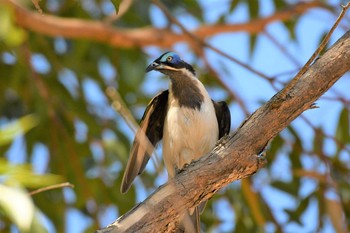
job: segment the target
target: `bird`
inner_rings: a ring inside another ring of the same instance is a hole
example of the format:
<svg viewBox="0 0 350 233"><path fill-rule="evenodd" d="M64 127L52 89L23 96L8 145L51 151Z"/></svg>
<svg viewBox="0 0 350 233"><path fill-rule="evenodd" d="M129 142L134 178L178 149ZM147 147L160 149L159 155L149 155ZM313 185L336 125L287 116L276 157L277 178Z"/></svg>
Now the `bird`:
<svg viewBox="0 0 350 233"><path fill-rule="evenodd" d="M193 67L189 64L181 59L179 55L174 52L168 51L155 60L146 68L146 72L157 71L162 73L170 78L169 89L163 91L154 97L147 106L140 123L140 127L137 132L133 143L128 161L121 184L121 192L126 193L129 189L134 179L142 173L151 156L153 148L162 140L162 149L163 159L168 175L169 179L173 178L179 170L212 150L218 140L229 133L231 125L231 116L228 106L225 101L216 102L211 99L203 84L199 80ZM180 215L179 227L177 232L194 233L200 232L199 211L199 206ZM149 147L150 142L154 147Z"/></svg>

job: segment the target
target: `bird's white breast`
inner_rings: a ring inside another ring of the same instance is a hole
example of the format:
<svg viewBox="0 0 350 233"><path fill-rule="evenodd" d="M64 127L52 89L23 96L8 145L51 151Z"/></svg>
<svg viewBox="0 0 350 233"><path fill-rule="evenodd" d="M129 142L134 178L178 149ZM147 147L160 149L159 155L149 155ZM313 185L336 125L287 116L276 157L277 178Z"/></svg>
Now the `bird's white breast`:
<svg viewBox="0 0 350 233"><path fill-rule="evenodd" d="M204 97L204 101L201 106L200 110L181 106L180 108L178 100L174 99L170 90L168 105L168 112L165 121L163 136L163 156L166 167L167 168L169 177L173 177L175 174L175 167L181 169L185 164L189 164L192 160L197 159L210 151L214 146L218 138L218 125L215 113L215 110L211 100L203 85L196 79L196 83Z"/></svg>

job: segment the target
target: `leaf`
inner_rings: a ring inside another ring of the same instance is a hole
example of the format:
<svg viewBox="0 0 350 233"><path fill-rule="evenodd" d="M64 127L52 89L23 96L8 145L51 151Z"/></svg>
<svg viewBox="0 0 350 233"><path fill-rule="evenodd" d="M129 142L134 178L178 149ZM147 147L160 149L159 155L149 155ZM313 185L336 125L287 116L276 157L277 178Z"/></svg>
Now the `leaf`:
<svg viewBox="0 0 350 233"><path fill-rule="evenodd" d="M322 133L322 129L318 128L316 129L315 130L315 135L313 139L314 141L313 146L313 150L316 154L321 155L323 154L324 140L324 134Z"/></svg>
<svg viewBox="0 0 350 233"><path fill-rule="evenodd" d="M266 219L262 212L262 209L260 205L260 201L261 201L257 192L253 191L251 186L251 182L248 178L242 180L242 191L249 207L251 211L251 213L254 219L259 226L263 228L266 223Z"/></svg>
<svg viewBox="0 0 350 233"><path fill-rule="evenodd" d="M251 34L249 37L249 54L250 58L252 56L256 46L256 44L258 37L256 34Z"/></svg>
<svg viewBox="0 0 350 233"><path fill-rule="evenodd" d="M201 6L198 1L188 0L184 0L182 4L181 5L183 9L184 9L193 15L194 17L195 18L200 21L203 22L203 12Z"/></svg>
<svg viewBox="0 0 350 233"><path fill-rule="evenodd" d="M119 11L119 5L120 7L121 0L110 0L114 7L116 12L117 15Z"/></svg>
<svg viewBox="0 0 350 233"><path fill-rule="evenodd" d="M284 192L287 194L295 196L297 195L299 189L299 185L295 184L291 183L293 182L274 181L272 183L271 181L271 186Z"/></svg>
<svg viewBox="0 0 350 233"><path fill-rule="evenodd" d="M23 189L6 186L0 183L0 207L11 220L17 225L21 232L29 232L31 227L32 222L34 217L34 209L35 211L34 205L29 195Z"/></svg>
<svg viewBox="0 0 350 233"><path fill-rule="evenodd" d="M236 9L236 8L241 1L239 0L232 0L230 5L229 12L231 12Z"/></svg>
<svg viewBox="0 0 350 233"><path fill-rule="evenodd" d="M39 1L41 0L32 0L32 2L38 12L38 13L42 14L43 12L39 4Z"/></svg>
<svg viewBox="0 0 350 233"><path fill-rule="evenodd" d="M259 14L259 1L257 0L251 0L247 2L250 19L250 20L258 18ZM258 36L255 34L251 34L249 38L249 45L250 45L249 50L249 54L251 57L255 48L256 43Z"/></svg>
<svg viewBox="0 0 350 233"><path fill-rule="evenodd" d="M250 230L247 226L246 222L245 222L243 217L241 216L238 218L237 219L235 228L234 233L250 232L251 232Z"/></svg>
<svg viewBox="0 0 350 233"><path fill-rule="evenodd" d="M336 232L346 232L346 230L344 229L343 214L343 210L342 212L343 207L341 205L339 201L332 199L326 198L324 199L326 206L326 210Z"/></svg>
<svg viewBox="0 0 350 233"><path fill-rule="evenodd" d="M15 138L19 135L27 132L31 129L38 125L39 121L39 120L35 115L31 114L31 115L24 116L17 120L6 125L4 128L0 129L0 146L10 143Z"/></svg>
<svg viewBox="0 0 350 233"><path fill-rule="evenodd" d="M297 24L297 19L291 19L286 21L285 20L284 24L287 29L289 33L289 35L292 40L296 41L297 37L296 39L295 29Z"/></svg>
<svg viewBox="0 0 350 233"><path fill-rule="evenodd" d="M270 161L271 159L272 163L268 163L267 167L268 166L271 166L277 155L279 151L283 148L284 142L283 138L282 138L279 133L272 141L269 146L269 148L267 152L267 155Z"/></svg>
<svg viewBox="0 0 350 233"><path fill-rule="evenodd" d="M300 201L298 206L296 210L296 214L300 217L301 217L303 213L304 213L308 206L310 201L310 196L307 196L307 197Z"/></svg>
<svg viewBox="0 0 350 233"><path fill-rule="evenodd" d="M273 2L275 6L275 9L282 9L286 7L286 2L283 0L274 0Z"/></svg>
<svg viewBox="0 0 350 233"><path fill-rule="evenodd" d="M2 4L0 4L0 41L2 40L5 44L11 47L15 47L20 45L26 40L27 36L26 32L21 28L17 27L14 23L13 16L14 12L9 8L5 6Z"/></svg>
<svg viewBox="0 0 350 233"><path fill-rule="evenodd" d="M259 1L257 0L250 0L246 3L248 4L248 8L250 19L253 19L258 18L259 12Z"/></svg>
<svg viewBox="0 0 350 233"><path fill-rule="evenodd" d="M349 112L345 107L341 112L339 116L338 125L336 131L336 137L339 141L346 142L350 143L350 130L349 123L350 119L349 116Z"/></svg>
<svg viewBox="0 0 350 233"><path fill-rule="evenodd" d="M293 169L302 167L301 159L301 155L303 151L303 144L301 139L298 134L291 125L290 127L289 125L288 130L293 136L295 141L293 144L293 146L289 156L290 156L292 164Z"/></svg>
<svg viewBox="0 0 350 233"><path fill-rule="evenodd" d="M0 159L0 176L3 182L7 184L17 185L19 184L22 186L30 188L38 188L43 187L61 182L62 180L61 176L50 174L40 175L36 174L31 170L31 166L27 164L12 164L8 163L5 159Z"/></svg>
<svg viewBox="0 0 350 233"><path fill-rule="evenodd" d="M299 224L300 225L302 225L301 220L301 218L303 214L307 208L309 204L310 198L310 196L307 197L300 201L295 210L284 210L288 213L290 221L293 221Z"/></svg>

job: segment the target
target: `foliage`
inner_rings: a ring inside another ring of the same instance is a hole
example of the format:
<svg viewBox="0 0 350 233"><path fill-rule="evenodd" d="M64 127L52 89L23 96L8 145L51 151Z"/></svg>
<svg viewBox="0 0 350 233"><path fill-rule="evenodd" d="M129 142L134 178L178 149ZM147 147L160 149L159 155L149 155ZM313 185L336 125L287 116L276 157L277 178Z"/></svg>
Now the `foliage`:
<svg viewBox="0 0 350 233"><path fill-rule="evenodd" d="M49 35L17 26L15 9L7 5L0 5L0 157L0 189L5 189L23 196L31 189L41 187L64 180L74 184L75 188L56 189L25 198L29 207L49 220L45 227L55 232L89 232L105 226L129 210L164 181L163 166L156 161L150 162L146 171L126 195L121 195L119 189L123 171L134 134L123 117L111 107L111 101L104 91L114 86L136 119L140 119L147 103L157 92L167 87L167 79L149 77L145 78L144 70L150 61L161 53L164 48L135 46L130 48L121 48L95 42L87 38L79 40ZM333 115L327 115L327 111L307 113L297 120L273 140L267 152L268 166L253 177L230 185L216 195L209 203L202 217L203 229L207 232L286 232L298 230L324 232L330 229L340 232L350 223L350 174L349 97L340 86L333 88L318 104L323 109L328 109ZM338 4L320 8L314 8L315 14L308 12L269 24L266 28L251 34L245 32L224 34L220 32L206 41L235 56L240 54L248 69L210 50L194 43L178 43L167 49L178 51L184 58L195 66L214 99L225 100L229 103L233 119L233 130L253 111L289 81L310 55L309 49L315 49L330 24L317 31L318 35L305 42L307 35L298 33L308 17L315 17L319 14L325 15L334 21L339 8ZM126 11L122 10L125 1L55 1L43 0L39 2L45 21L45 15L100 21L116 28L164 27L179 32L179 28L161 13L155 1L132 1ZM244 21L248 22L265 18L292 8L288 1L281 0L261 1L241 1L231 0L222 2L188 1L163 1L173 16L190 29L206 25L229 25ZM16 224L20 230L24 229L13 215L14 211L4 207L8 204L0 191L0 232L11 232L11 224ZM34 174L29 167L47 173L58 174L61 180L55 176ZM271 54L261 54L262 48L268 44ZM29 2L26 8L33 12L38 10ZM84 219L82 224L69 220L80 217ZM8 173L14 183L2 178ZM124 11L123 15L115 19L113 14ZM262 70L266 75L260 76L253 70ZM37 224L42 225L42 218L36 218ZM326 115L323 120L318 120L321 113ZM21 175L13 176L15 170ZM244 35L235 40L236 35ZM348 75L342 79L350 80ZM338 30L344 30L345 24Z"/></svg>
<svg viewBox="0 0 350 233"><path fill-rule="evenodd" d="M0 215L8 218L11 222L15 223L18 228L21 232L46 232L45 228L39 219L40 211L35 207L32 199L28 194L24 187L31 188L45 187L49 185L54 184L60 181L60 177L58 176L47 174L43 175L35 174L28 164L12 164L0 157L0 179L2 184L0 184ZM0 131L0 145L2 146L7 144L13 140L20 134L33 128L38 123L36 118L32 115L28 115L6 125Z"/></svg>

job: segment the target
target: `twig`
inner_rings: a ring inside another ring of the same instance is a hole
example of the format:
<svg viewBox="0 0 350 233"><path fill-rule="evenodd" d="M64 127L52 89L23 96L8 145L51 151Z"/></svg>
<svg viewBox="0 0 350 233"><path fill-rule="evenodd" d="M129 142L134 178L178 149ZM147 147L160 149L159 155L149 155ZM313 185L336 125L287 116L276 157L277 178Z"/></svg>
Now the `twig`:
<svg viewBox="0 0 350 233"><path fill-rule="evenodd" d="M286 95L289 91L294 85L302 76L309 68L313 62L314 62L317 57L325 47L329 41L330 38L334 31L337 27L343 17L350 6L350 0L344 7L342 4L342 10L332 27L323 40L317 49L302 68L297 74L295 77L278 95L282 101L284 100Z"/></svg>
<svg viewBox="0 0 350 233"><path fill-rule="evenodd" d="M32 2L38 12L38 13L43 14L43 11L40 6L39 3L40 0L32 0Z"/></svg>
<svg viewBox="0 0 350 233"><path fill-rule="evenodd" d="M219 83L223 88L227 90L232 99L234 99L242 109L245 115L248 116L250 113L246 106L245 106L244 102L239 95L232 90L230 88L219 76L217 73L208 61L208 59L207 58L203 56L203 60L210 73L217 79Z"/></svg>
<svg viewBox="0 0 350 233"><path fill-rule="evenodd" d="M50 190L61 188L67 187L74 188L74 185L68 182L64 182L66 183L62 183L48 186L29 192L29 196L30 195L32 196L37 194L43 192Z"/></svg>
<svg viewBox="0 0 350 233"><path fill-rule="evenodd" d="M218 54L234 62L255 74L262 77L267 80L271 80L271 77L270 77L255 69L248 65L243 62L242 62L225 52L224 52L217 48L209 44L193 33L188 30L174 17L172 15L165 5L161 2L158 0L152 0L153 3L158 6L168 19L170 21L174 24L178 26L184 33L188 37L202 46L206 47L212 50Z"/></svg>
<svg viewBox="0 0 350 233"><path fill-rule="evenodd" d="M136 132L138 128L138 124L137 122L130 111L127 107L124 101L117 90L116 89L112 87L108 87L106 90L106 93L109 98L113 101L112 103L112 107L120 114L130 128L134 133Z"/></svg>
<svg viewBox="0 0 350 233"><path fill-rule="evenodd" d="M301 67L301 65L298 60L294 57L289 52L286 48L286 47L281 44L272 34L265 30L264 33L265 36L283 53L292 63L299 68Z"/></svg>
<svg viewBox="0 0 350 233"><path fill-rule="evenodd" d="M339 147L345 151L350 155L350 149L342 142L335 137L331 135L324 133L326 132L321 131L321 132L324 137L329 139L335 142ZM315 132L317 129L318 128L314 125L313 125L311 121L303 115L300 115L301 119L303 119L306 124L308 124Z"/></svg>

